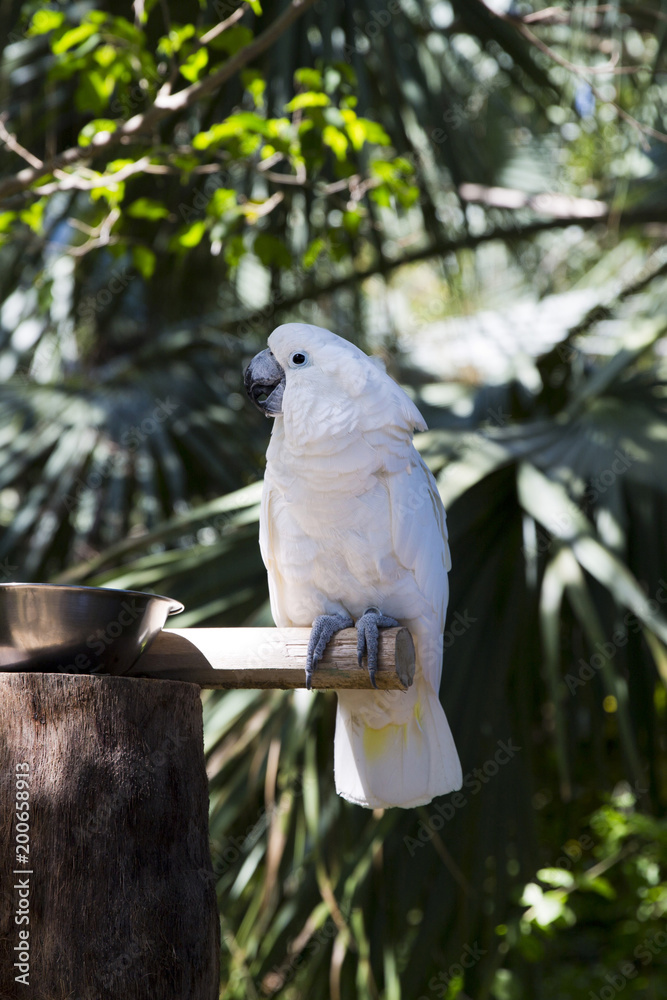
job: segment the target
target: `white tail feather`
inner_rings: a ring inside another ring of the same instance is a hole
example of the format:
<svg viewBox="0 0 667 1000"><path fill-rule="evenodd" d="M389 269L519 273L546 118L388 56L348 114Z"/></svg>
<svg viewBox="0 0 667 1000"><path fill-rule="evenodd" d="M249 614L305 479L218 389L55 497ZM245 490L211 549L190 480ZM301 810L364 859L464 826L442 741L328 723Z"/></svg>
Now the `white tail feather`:
<svg viewBox="0 0 667 1000"><path fill-rule="evenodd" d="M371 727L339 701L336 723L334 763L337 792L347 800L368 808L398 807L408 808L428 803L435 797L460 788L462 783L461 766L447 719L439 700L429 684L417 680L417 698L410 720L402 724L391 723L378 729Z"/></svg>

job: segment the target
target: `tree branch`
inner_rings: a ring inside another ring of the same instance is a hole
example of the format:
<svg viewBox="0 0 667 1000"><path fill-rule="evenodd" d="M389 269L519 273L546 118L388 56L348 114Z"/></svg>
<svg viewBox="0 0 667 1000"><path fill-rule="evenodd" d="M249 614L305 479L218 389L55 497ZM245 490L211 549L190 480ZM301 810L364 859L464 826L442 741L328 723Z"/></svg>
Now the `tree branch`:
<svg viewBox="0 0 667 1000"><path fill-rule="evenodd" d="M545 214L557 218L573 219L577 217L607 217L609 210L607 203L603 201L585 198L554 192L547 192L531 194L515 189L503 187L490 187L478 184L465 183L458 186L459 193L464 202L477 202L492 207L511 209L517 209L527 207L540 214Z"/></svg>
<svg viewBox="0 0 667 1000"><path fill-rule="evenodd" d="M482 244L496 240L511 241L525 239L540 233L573 225L588 229L608 222L612 211L608 210L603 216L596 212L587 216L577 215L533 221L524 225L515 225L511 227L496 227L478 235L466 234L457 239L442 239L392 260L382 259L367 267L338 277L323 285L312 284L291 297L281 297L279 302L271 303L251 313L239 316L233 322L239 324L270 323L273 313L291 309L305 301L314 300L379 274L385 275L402 266L465 249L473 249ZM626 213L613 220L616 225L627 228L667 220L667 211L650 208Z"/></svg>
<svg viewBox="0 0 667 1000"><path fill-rule="evenodd" d="M250 62L266 50L313 4L315 0L292 0L284 12L260 35L224 63L216 72L174 94L169 93L169 86L164 86L158 93L154 103L146 112L134 116L112 132L101 132L94 136L90 145L72 147L38 166L27 168L0 183L0 201L23 191L40 178L78 163L96 158L119 144L126 144L135 136L151 131L159 122L177 112L189 107L197 101L217 90Z"/></svg>

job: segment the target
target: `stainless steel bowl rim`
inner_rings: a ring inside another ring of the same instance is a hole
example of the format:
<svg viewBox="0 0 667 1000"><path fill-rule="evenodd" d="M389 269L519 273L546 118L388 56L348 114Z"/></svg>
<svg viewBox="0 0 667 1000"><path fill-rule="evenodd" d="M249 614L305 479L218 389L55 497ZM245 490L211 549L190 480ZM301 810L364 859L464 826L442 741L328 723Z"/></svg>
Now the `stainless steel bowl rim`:
<svg viewBox="0 0 667 1000"><path fill-rule="evenodd" d="M170 606L168 616L184 611L184 605L175 599L161 595L146 593L141 591L102 587L89 587L81 585L36 583L28 582L6 582L0 584L0 590L22 588L67 590L71 592L115 594L122 595L129 595L168 602Z"/></svg>

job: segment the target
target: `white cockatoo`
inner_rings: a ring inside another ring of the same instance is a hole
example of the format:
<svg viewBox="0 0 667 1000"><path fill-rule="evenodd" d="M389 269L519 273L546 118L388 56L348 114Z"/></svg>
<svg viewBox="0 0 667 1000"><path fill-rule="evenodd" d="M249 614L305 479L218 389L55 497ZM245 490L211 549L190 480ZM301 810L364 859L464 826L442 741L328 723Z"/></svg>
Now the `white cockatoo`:
<svg viewBox="0 0 667 1000"><path fill-rule="evenodd" d="M407 691L339 690L334 755L336 789L343 798L365 807L415 807L462 786L460 761L439 696L450 562L445 515L434 478L413 445L413 431L427 428L421 415L406 393L387 375L381 362L328 330L302 323L279 325L268 338L268 348L255 356L244 373L246 392L265 415L275 418L267 456L260 521L260 548L268 573L271 609L277 627L312 626L307 665L307 684L328 641L336 631L357 624L359 653L368 653L369 672L374 685L378 628L401 624L409 628L415 642L416 664L415 681Z"/></svg>

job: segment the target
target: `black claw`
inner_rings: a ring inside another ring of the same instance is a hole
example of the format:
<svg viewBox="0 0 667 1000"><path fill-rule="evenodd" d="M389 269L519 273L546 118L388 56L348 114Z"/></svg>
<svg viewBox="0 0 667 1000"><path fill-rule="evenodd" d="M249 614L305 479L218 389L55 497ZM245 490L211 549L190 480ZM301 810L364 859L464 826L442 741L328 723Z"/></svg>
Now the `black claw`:
<svg viewBox="0 0 667 1000"><path fill-rule="evenodd" d="M313 622L307 650L306 671L306 689L311 690L313 672L324 652L329 641L335 633L354 624L353 619L348 616L337 614L317 616Z"/></svg>
<svg viewBox="0 0 667 1000"><path fill-rule="evenodd" d="M357 655L359 666L362 666L363 655L367 655L369 677L373 688L377 689L376 678L378 659L379 628L396 627L401 624L392 617L385 615L377 608L372 607L367 609L356 623L357 633Z"/></svg>

